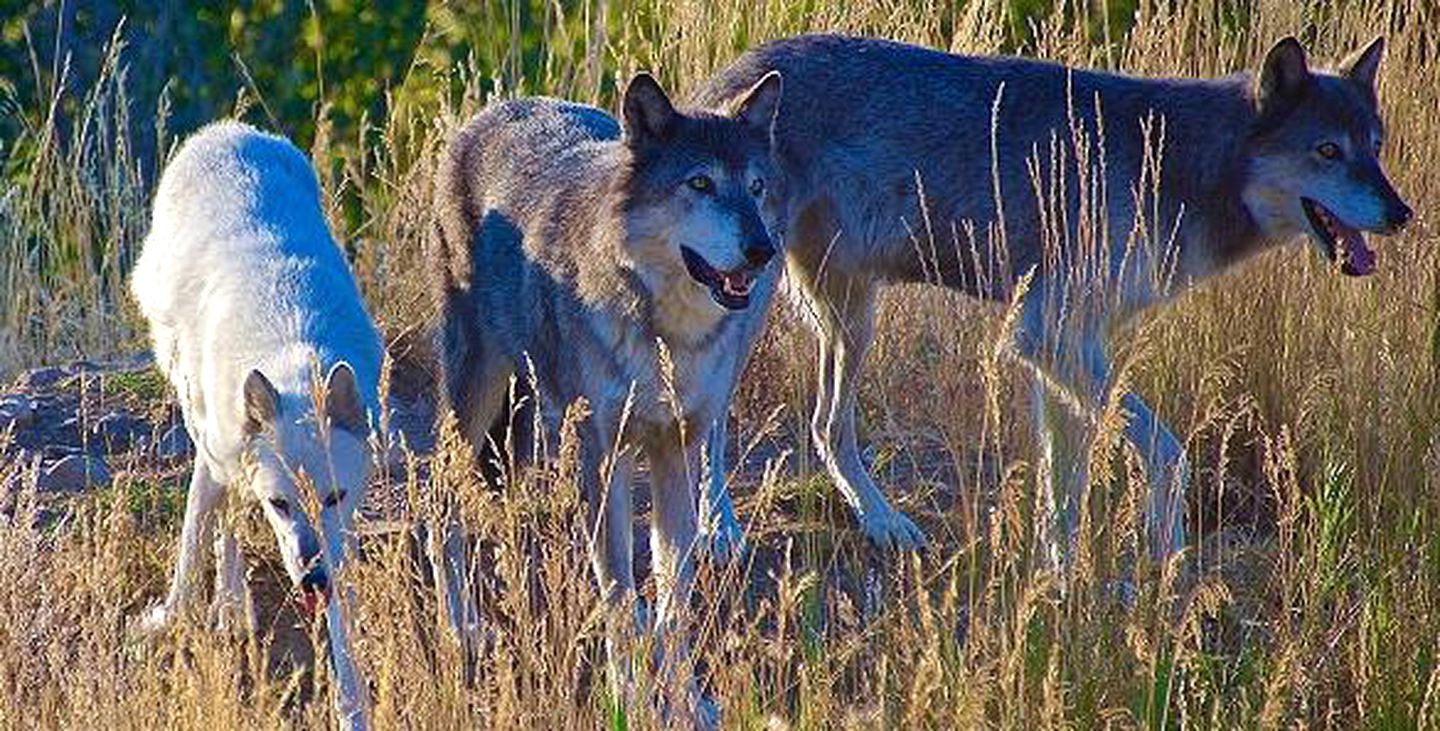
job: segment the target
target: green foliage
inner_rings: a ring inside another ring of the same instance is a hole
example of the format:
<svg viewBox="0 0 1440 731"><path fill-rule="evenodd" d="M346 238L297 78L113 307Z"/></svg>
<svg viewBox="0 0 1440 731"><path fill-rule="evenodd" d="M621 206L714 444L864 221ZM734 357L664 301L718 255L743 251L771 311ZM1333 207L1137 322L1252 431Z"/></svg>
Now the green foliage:
<svg viewBox="0 0 1440 731"><path fill-rule="evenodd" d="M163 401L168 395L169 386L163 375L156 369L150 368L139 371L122 371L106 377L104 385L107 390L124 394L145 403L154 403Z"/></svg>

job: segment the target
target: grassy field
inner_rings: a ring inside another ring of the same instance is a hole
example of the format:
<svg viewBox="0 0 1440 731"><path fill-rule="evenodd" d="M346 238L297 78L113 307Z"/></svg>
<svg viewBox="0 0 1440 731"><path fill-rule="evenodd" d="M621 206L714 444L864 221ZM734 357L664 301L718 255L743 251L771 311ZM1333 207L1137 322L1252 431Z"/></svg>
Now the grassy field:
<svg viewBox="0 0 1440 731"><path fill-rule="evenodd" d="M1002 312L931 288L894 288L887 293L862 395L862 421L876 475L933 539L924 555L888 555L867 547L805 444L814 342L786 307L778 307L733 413L734 440L750 454L734 475L740 513L756 549L746 564L703 568L692 619L697 661L731 728L1440 728L1440 263L1430 214L1440 190L1424 173L1440 153L1440 9L1428 0L1200 2L1142 2L1132 25L1099 22L1106 4L1041 18L1023 31L1023 50L1051 60L1151 74L1218 75L1256 64L1274 39L1296 33L1319 58L1334 58L1385 32L1390 46L1380 81L1390 174L1420 215L1403 236L1379 242L1380 272L1361 281L1335 275L1307 246L1270 253L1137 323L1117 344L1123 375L1184 436L1193 460L1188 566L1155 566L1135 557L1144 484L1137 460L1112 433L1096 441L1075 574L1063 594L1047 574L1035 539L1032 455L1022 369L1005 355ZM378 727L619 728L603 679L603 628L583 546L572 464L547 464L501 494L482 491L449 437L378 486L364 558L343 580L356 591L356 644ZM136 464L99 498L74 500L65 520L39 520L24 493L0 534L0 728L231 728L332 726L325 669L307 662L314 633L285 609L271 537L241 508L262 605L260 632L236 638L209 633L201 616L170 637L142 641L129 634L129 620L161 595L178 530L174 507L184 474ZM430 315L418 266L432 162L447 132L494 94L545 92L611 105L616 81L643 67L685 90L755 41L810 30L847 30L975 53L1014 48L1017 24L1006 3L975 0L960 7L928 0L679 0L667 3L560 3L545 17L539 74L479 73L476 59L519 54L498 7L493 38L478 29L471 59L416 59L413 80L354 140L335 138L327 105L317 105L311 136L335 226L407 377L396 388L420 388L427 363L422 336ZM144 348L143 331L122 284L147 227L151 177L131 138L136 107L155 113L160 140L170 140L163 100L127 105L122 28L108 66L85 86L46 85L51 104L19 111L20 137L0 142L0 380L41 363L116 356ZM494 551L496 647L471 683L440 629L440 610L409 533L383 527L438 520L442 494L460 494L465 524ZM243 88L234 112L265 125L267 89ZM0 494L25 484L26 463L0 461ZM622 723L645 729L657 721L637 706ZM1137 588L1133 607L1115 599L1119 581ZM63 126L45 108L71 110Z"/></svg>

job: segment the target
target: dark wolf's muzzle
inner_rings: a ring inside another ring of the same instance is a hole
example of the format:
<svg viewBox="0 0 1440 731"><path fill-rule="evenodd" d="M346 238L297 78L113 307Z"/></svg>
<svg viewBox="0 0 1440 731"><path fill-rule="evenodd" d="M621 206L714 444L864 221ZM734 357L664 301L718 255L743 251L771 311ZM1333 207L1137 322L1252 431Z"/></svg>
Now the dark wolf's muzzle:
<svg viewBox="0 0 1440 731"><path fill-rule="evenodd" d="M1396 195L1391 199L1386 208L1386 214L1388 233L1393 234L1398 233L1413 219L1414 213L1412 208Z"/></svg>

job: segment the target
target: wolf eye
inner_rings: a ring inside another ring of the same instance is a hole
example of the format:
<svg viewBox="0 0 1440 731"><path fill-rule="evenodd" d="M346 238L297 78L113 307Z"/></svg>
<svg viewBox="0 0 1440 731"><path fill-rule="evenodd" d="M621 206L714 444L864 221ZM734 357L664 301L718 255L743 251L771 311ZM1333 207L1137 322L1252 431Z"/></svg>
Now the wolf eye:
<svg viewBox="0 0 1440 731"><path fill-rule="evenodd" d="M755 178L750 184L749 189L752 196L757 197L761 196L765 190L765 184L763 178Z"/></svg>
<svg viewBox="0 0 1440 731"><path fill-rule="evenodd" d="M1339 146L1331 142L1326 142L1319 145L1316 149L1317 154L1324 159L1329 160L1339 160L1342 154Z"/></svg>
<svg viewBox="0 0 1440 731"><path fill-rule="evenodd" d="M687 179L686 183L691 189L701 193L711 193L714 189L714 182L710 177L702 174L697 174Z"/></svg>
<svg viewBox="0 0 1440 731"><path fill-rule="evenodd" d="M278 513L283 516L288 516L290 509L289 502L283 498L276 497L268 500L270 506Z"/></svg>

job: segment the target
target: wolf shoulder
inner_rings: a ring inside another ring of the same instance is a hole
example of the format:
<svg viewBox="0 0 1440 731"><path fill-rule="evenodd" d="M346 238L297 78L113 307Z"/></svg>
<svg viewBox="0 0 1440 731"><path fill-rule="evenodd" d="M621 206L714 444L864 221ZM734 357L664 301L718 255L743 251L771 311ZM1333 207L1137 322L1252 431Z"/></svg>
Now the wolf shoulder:
<svg viewBox="0 0 1440 731"><path fill-rule="evenodd" d="M440 255L448 262L448 277L463 288L511 290L537 278L574 283L592 247L600 207L608 204L610 180L621 162L619 122L599 108L547 98L528 98L493 104L474 116L452 137L437 174L437 217L442 236Z"/></svg>
<svg viewBox="0 0 1440 731"><path fill-rule="evenodd" d="M214 346L240 332L257 347L288 339L323 339L320 328L338 328L363 352L375 351L378 338L363 306L357 284L325 221L318 182L306 156L288 140L235 121L212 123L187 139L163 170L156 196L151 228L132 276L131 288L148 320L171 327L185 347ZM227 350L241 347L232 341Z"/></svg>
<svg viewBox="0 0 1440 731"><path fill-rule="evenodd" d="M333 243L325 226L318 181L307 157L288 140L235 121L221 121L206 126L187 139L166 166L157 191L152 233L169 234L168 248L193 249L190 254L204 254L206 248L222 247L231 256L248 248L267 249L279 245L278 238L266 235L268 230L285 230L288 247L304 246L315 251Z"/></svg>

